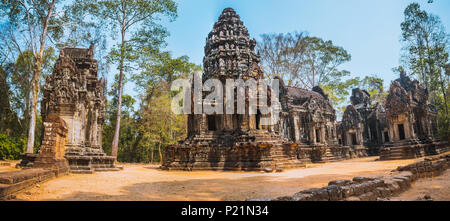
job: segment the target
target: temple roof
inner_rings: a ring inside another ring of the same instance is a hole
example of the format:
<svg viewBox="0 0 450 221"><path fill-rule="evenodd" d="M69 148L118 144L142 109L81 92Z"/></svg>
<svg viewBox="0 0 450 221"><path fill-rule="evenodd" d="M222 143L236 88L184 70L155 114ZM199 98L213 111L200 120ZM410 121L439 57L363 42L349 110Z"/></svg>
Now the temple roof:
<svg viewBox="0 0 450 221"><path fill-rule="evenodd" d="M311 98L315 98L322 99L323 101L324 97L319 93L314 91L301 88L287 86L287 96L292 99L299 101L303 101L300 103L303 103L310 99Z"/></svg>
<svg viewBox="0 0 450 221"><path fill-rule="evenodd" d="M217 21L214 25L213 29L209 34L206 40L205 51L205 56L203 62L205 77L209 78L213 77L230 76L236 77L247 76L255 77L261 75L261 70L258 64L260 60L259 56L255 52L256 40L250 38L248 31L241 20L239 15L231 8L225 8Z"/></svg>
<svg viewBox="0 0 450 221"><path fill-rule="evenodd" d="M62 55L67 56L73 59L84 59L82 58L92 59L93 57L93 45L92 45L88 48L62 48L60 52L60 56Z"/></svg>

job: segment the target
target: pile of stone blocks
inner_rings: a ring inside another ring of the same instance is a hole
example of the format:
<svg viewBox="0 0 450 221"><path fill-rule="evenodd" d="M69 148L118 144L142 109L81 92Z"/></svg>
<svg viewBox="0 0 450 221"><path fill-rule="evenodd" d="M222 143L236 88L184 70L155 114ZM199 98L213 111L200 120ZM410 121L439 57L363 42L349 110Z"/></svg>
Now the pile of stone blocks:
<svg viewBox="0 0 450 221"><path fill-rule="evenodd" d="M438 156L430 158L426 158L423 160L406 166L400 167L393 171L392 175L377 177L355 177L351 180L340 180L330 181L328 185L322 188L314 188L301 191L291 196L284 196L273 199L252 199L249 201L378 201L386 200L390 197L400 194L410 188L413 182L420 178L433 177L441 175L450 165L450 154Z"/></svg>

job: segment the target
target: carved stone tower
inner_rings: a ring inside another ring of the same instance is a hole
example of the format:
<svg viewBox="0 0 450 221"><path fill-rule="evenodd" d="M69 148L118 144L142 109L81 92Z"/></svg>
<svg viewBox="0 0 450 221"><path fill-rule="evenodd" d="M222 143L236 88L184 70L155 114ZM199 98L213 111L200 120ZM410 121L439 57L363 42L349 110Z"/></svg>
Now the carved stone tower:
<svg viewBox="0 0 450 221"><path fill-rule="evenodd" d="M44 87L43 94L43 99L41 105L41 112L44 122L51 113L60 117L67 123L68 130L65 155L69 162L71 172L84 172L89 173L95 170L115 170L114 163L115 157L106 156L102 148L102 137L103 125L105 114L105 97L104 93L105 87L103 79L98 79L97 73L98 67L98 63L93 56L93 46L87 49L73 48L65 48L61 49L59 57L56 63L52 74L47 77Z"/></svg>
<svg viewBox="0 0 450 221"><path fill-rule="evenodd" d="M284 168L304 165L297 158L294 148L290 142L273 133L272 127L261 123L263 118L270 118L270 115L261 114L259 102L254 113L249 113L249 94L260 89L256 87L253 91L245 86L244 91L245 114L238 114L237 108L237 93L234 93L233 101L235 110L233 114L227 114L225 106L222 114L188 114L187 119L187 139L177 145L173 145L166 148L166 158L162 168L187 170L198 169L252 170ZM259 64L260 58L255 51L256 41L250 38L248 31L239 17L233 9L228 8L223 11L206 40L205 55L203 62L204 72L202 79L203 84L210 79L215 79L221 81L222 85L226 85L226 80L239 80L246 81L250 79L256 81L263 78L263 72ZM203 93L203 103L207 94ZM227 103L225 95L222 102Z"/></svg>

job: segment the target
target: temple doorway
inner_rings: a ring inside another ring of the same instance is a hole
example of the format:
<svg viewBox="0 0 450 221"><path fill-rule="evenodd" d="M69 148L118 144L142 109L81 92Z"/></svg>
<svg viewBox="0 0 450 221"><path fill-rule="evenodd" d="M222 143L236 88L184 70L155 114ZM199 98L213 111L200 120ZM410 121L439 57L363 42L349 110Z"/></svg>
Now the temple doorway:
<svg viewBox="0 0 450 221"><path fill-rule="evenodd" d="M384 136L385 142L390 142L389 135L390 134L386 131L385 133L384 131Z"/></svg>
<svg viewBox="0 0 450 221"><path fill-rule="evenodd" d="M256 129L259 130L260 130L260 125L261 113L259 109L257 110L256 119Z"/></svg>
<svg viewBox="0 0 450 221"><path fill-rule="evenodd" d="M213 115L209 115L207 116L208 126L208 130L211 131L216 131L216 127L215 116Z"/></svg>
<svg viewBox="0 0 450 221"><path fill-rule="evenodd" d="M355 133L352 133L351 135L352 141L352 145L357 145L357 138Z"/></svg>
<svg viewBox="0 0 450 221"><path fill-rule="evenodd" d="M319 143L320 143L320 130L318 129L315 130L316 142Z"/></svg>
<svg viewBox="0 0 450 221"><path fill-rule="evenodd" d="M401 140L405 140L406 136L405 138L405 134L404 125L403 124L399 124L398 127L399 135L399 139Z"/></svg>

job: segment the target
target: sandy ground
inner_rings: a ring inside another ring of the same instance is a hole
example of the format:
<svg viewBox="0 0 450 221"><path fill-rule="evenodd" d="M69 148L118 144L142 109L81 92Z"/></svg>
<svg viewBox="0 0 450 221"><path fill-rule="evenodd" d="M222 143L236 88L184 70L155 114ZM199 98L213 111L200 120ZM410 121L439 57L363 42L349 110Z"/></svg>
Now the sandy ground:
<svg viewBox="0 0 450 221"><path fill-rule="evenodd" d="M156 166L137 164L124 164L124 170L117 172L98 172L94 174L73 174L54 179L17 194L16 200L120 200L124 201L135 200L176 201L201 200L211 201L222 200L244 200L248 198L275 197L293 194L303 189L326 186L329 181L339 179L350 179L356 176L374 176L387 174L398 166L412 163L416 160L382 161L376 161L377 157L370 157L325 164L310 164L307 168L290 170L280 173L240 172L226 172L204 171L195 172L165 171L159 170Z"/></svg>
<svg viewBox="0 0 450 221"><path fill-rule="evenodd" d="M421 179L412 184L412 188L404 192L398 196L390 199L396 201L413 201L419 198L423 198L425 195L429 195L435 201L450 201L450 170L447 170L443 175L433 178Z"/></svg>

